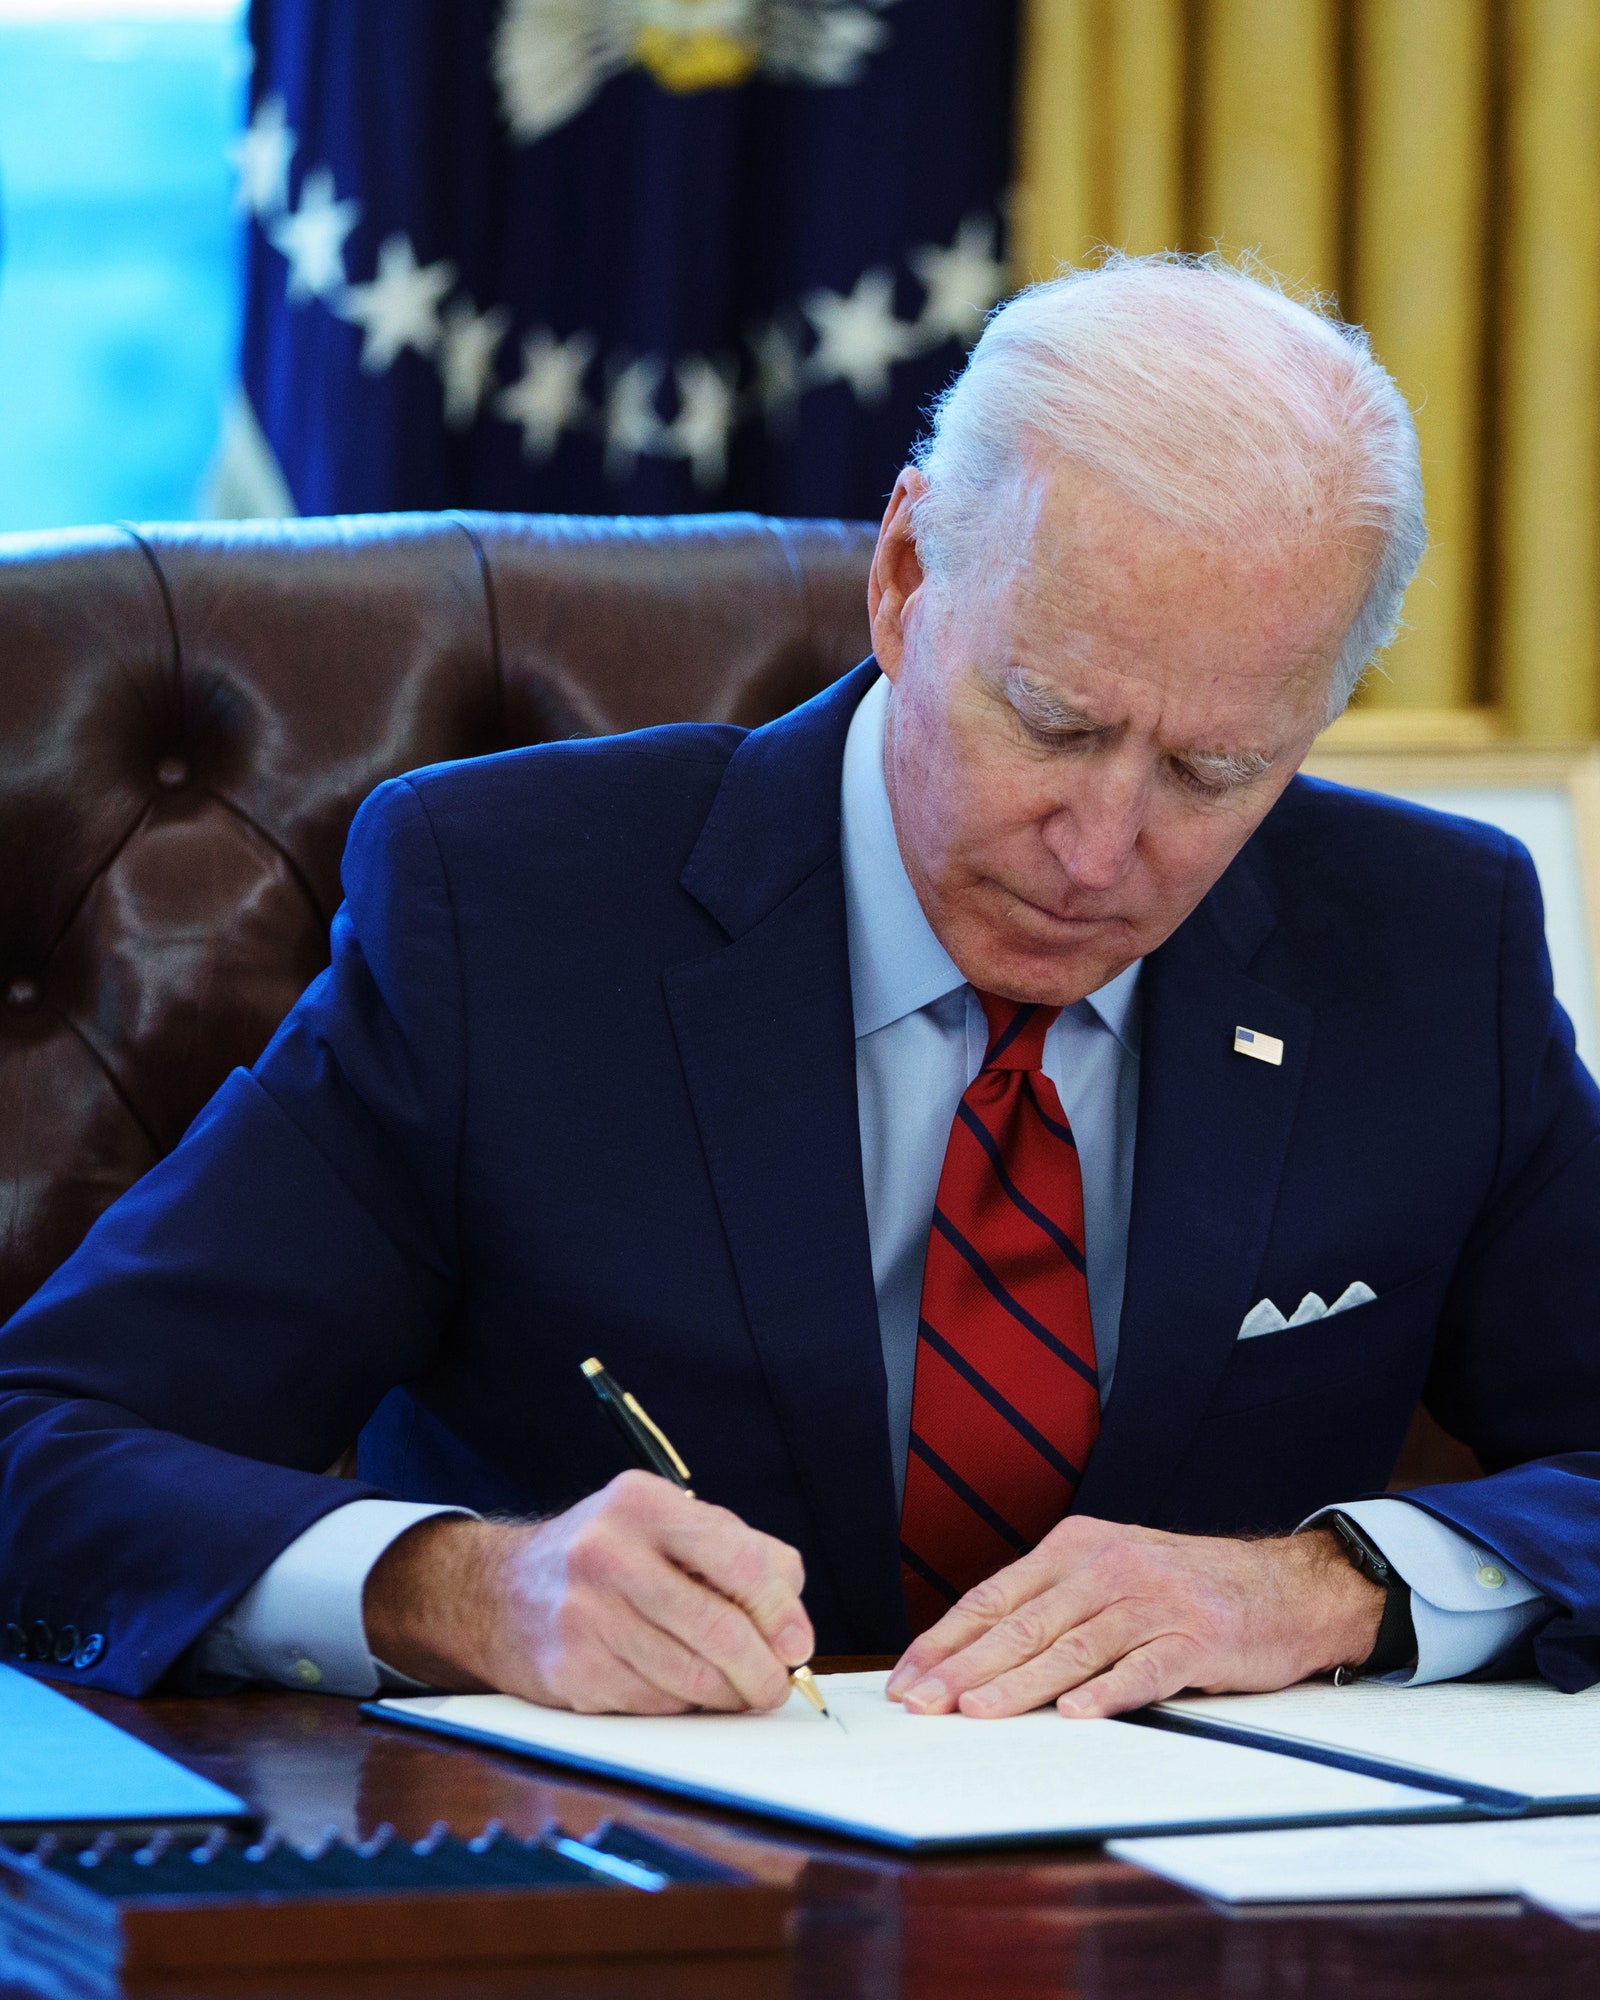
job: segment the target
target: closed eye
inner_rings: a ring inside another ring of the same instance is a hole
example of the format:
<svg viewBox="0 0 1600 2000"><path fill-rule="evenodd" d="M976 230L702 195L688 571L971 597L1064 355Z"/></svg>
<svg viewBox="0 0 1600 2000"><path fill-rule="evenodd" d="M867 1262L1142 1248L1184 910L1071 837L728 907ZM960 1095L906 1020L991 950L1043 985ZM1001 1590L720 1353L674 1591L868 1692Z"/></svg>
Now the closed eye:
<svg viewBox="0 0 1600 2000"><path fill-rule="evenodd" d="M1053 750L1077 748L1093 744L1101 740L1104 732L1087 725L1068 725L1040 723L1019 712L1017 719L1027 739L1040 747Z"/></svg>
<svg viewBox="0 0 1600 2000"><path fill-rule="evenodd" d="M1182 785L1193 794L1206 800L1220 800L1236 787L1236 781L1207 776L1181 761L1174 760L1169 767Z"/></svg>
<svg viewBox="0 0 1600 2000"><path fill-rule="evenodd" d="M1092 719L1063 701L1051 690L1035 681L1021 668L1014 665L1006 670L1003 679L1004 696L1022 729L1032 741L1051 748L1084 739L1097 737L1102 733Z"/></svg>

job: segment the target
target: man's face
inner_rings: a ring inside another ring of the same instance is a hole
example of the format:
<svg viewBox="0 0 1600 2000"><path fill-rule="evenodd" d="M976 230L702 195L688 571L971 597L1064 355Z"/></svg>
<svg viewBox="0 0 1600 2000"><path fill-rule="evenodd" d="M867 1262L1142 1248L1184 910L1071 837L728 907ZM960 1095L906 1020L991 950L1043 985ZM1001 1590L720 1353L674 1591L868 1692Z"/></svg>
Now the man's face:
<svg viewBox="0 0 1600 2000"><path fill-rule="evenodd" d="M921 475L902 473L882 528L870 590L875 651L894 688L884 757L900 849L926 918L958 967L976 985L1015 999L1066 1005L1095 990L1168 937L1215 882L1287 784L1323 723L1334 661L1370 578L1377 543L1308 546L1280 552L1202 550L1184 541L1116 492L1069 465L1033 487L1012 553L997 554L989 580L948 593L924 584L910 532L909 508Z"/></svg>

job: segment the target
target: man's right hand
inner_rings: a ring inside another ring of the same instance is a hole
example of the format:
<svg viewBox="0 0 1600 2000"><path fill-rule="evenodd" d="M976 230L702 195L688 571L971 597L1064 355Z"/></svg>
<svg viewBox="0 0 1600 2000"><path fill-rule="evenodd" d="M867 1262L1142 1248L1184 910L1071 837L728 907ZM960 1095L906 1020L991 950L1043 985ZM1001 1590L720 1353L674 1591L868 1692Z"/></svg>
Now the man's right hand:
<svg viewBox="0 0 1600 2000"><path fill-rule="evenodd" d="M442 1516L424 1520L389 1546L367 1577L363 1605L368 1644L375 1657L413 1678L450 1691L500 1691L579 1711L665 1715L693 1709L774 1709L788 1697L787 1670L810 1658L815 1639L800 1599L804 1568L796 1550L649 1473L630 1470L564 1514L527 1526Z"/></svg>

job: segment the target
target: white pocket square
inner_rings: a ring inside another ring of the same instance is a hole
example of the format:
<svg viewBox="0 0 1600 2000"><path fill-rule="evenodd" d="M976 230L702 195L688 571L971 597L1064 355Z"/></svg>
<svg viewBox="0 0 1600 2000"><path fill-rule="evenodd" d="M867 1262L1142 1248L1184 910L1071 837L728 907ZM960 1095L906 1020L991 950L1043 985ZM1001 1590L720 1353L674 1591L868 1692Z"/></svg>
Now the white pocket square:
<svg viewBox="0 0 1600 2000"><path fill-rule="evenodd" d="M1240 1326L1237 1339L1244 1340L1304 1325L1373 1301L1377 1294L1363 1281L1352 1282L1330 1306L1316 1293L1308 1292L1287 1319L1270 1299L1264 1299L1251 1309Z"/></svg>

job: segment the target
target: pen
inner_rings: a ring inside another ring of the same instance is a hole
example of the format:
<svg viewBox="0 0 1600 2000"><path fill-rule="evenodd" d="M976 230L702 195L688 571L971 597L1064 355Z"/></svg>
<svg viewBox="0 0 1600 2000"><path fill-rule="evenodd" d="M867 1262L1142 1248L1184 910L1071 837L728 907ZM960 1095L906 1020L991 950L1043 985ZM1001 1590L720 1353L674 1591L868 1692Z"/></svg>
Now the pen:
<svg viewBox="0 0 1600 2000"><path fill-rule="evenodd" d="M663 1432L647 1414L638 1400L611 1377L597 1358L592 1357L581 1363L582 1371L633 1455L644 1467L667 1479L693 1498L693 1490L688 1467ZM819 1714L834 1720L809 1665L802 1665L789 1672L790 1681Z"/></svg>

